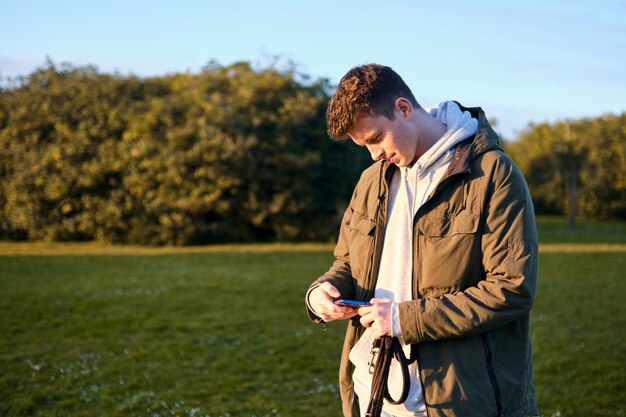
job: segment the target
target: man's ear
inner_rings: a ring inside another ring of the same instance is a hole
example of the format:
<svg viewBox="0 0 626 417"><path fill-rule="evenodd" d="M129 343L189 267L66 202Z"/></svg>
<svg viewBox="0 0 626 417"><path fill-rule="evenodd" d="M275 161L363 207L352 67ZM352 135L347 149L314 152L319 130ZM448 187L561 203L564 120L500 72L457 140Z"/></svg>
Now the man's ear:
<svg viewBox="0 0 626 417"><path fill-rule="evenodd" d="M403 97L400 97L396 99L395 104L395 110L399 111L403 116L406 120L410 120L412 118L413 114L413 106L409 100Z"/></svg>

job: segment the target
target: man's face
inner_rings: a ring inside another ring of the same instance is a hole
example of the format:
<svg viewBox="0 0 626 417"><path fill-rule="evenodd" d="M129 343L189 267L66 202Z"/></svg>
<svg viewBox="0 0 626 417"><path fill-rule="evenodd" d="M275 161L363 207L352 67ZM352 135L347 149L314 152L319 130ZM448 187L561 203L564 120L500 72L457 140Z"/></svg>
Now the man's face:
<svg viewBox="0 0 626 417"><path fill-rule="evenodd" d="M382 115L372 115L366 114L361 116L358 120L354 128L347 133L357 145L367 147L373 159L376 160L383 159L400 167L408 166L416 160L417 136L411 130L405 119L404 114L397 110L393 121Z"/></svg>

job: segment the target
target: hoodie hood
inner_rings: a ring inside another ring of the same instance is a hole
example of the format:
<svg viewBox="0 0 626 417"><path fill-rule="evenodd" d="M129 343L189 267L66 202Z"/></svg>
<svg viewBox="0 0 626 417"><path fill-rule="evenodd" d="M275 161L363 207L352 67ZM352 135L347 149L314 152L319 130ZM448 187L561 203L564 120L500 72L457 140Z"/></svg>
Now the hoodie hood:
<svg viewBox="0 0 626 417"><path fill-rule="evenodd" d="M420 170L427 168L441 158L441 156L450 151L459 143L468 138L476 134L478 126L478 120L472 117L469 111L465 111L456 103L452 101L445 101L430 109L426 109L428 113L439 122L446 125L447 129L443 136L427 151L419 158L416 164L420 166Z"/></svg>

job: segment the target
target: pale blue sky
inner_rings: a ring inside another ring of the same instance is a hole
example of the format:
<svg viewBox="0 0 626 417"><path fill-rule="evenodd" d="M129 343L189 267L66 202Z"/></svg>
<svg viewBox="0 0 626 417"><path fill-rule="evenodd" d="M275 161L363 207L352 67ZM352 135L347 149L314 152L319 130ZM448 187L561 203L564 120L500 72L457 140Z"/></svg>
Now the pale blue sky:
<svg viewBox="0 0 626 417"><path fill-rule="evenodd" d="M403 76L422 105L429 107L442 100L455 99L468 106L483 106L489 117L499 119L498 129L510 140L529 123L626 112L626 0L428 1L393 1L383 2L366 0L270 1L162 1L156 0L56 1L0 0L0 76L27 75L49 57L56 63L69 62L75 65L93 64L104 72L116 71L144 76L186 71L197 72L212 59L224 65L243 60L258 63L268 62L270 56L279 55L296 63L301 71L315 78L324 77L336 83L351 66L374 62L391 66Z"/></svg>

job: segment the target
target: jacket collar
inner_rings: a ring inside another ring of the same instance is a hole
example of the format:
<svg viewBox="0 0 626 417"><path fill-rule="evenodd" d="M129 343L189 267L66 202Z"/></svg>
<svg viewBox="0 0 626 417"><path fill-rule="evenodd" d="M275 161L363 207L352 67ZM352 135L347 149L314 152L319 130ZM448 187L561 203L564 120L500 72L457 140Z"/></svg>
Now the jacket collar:
<svg viewBox="0 0 626 417"><path fill-rule="evenodd" d="M475 135L457 145L455 152L454 158L449 167L448 174L466 172L470 172L470 163L479 156L491 150L498 150L502 151L501 140L488 121L484 111L479 107L465 107L456 101L462 111L469 111L472 116L478 120L478 127Z"/></svg>
<svg viewBox="0 0 626 417"><path fill-rule="evenodd" d="M491 126L482 108L480 107L466 107L455 101L462 111L468 111L472 116L478 120L478 128L476 134L456 145L455 150L454 158L451 162L445 177L456 174L471 172L470 163L477 157L491 150L502 150L501 141L498 135ZM393 173L397 167L383 160L378 162L382 164L381 171L386 184L390 183Z"/></svg>

